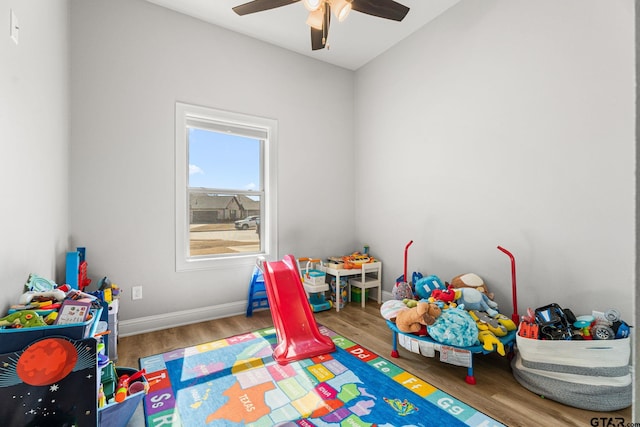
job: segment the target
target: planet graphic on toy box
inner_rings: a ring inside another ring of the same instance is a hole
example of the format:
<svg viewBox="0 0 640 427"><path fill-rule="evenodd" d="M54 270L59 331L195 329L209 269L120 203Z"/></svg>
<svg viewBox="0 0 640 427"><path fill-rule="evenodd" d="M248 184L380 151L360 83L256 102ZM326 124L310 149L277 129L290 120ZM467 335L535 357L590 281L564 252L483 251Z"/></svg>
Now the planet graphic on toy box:
<svg viewBox="0 0 640 427"><path fill-rule="evenodd" d="M34 386L43 386L52 384L61 380L67 376L73 369L78 359L78 354L74 345L67 340L59 338L48 338L36 342L25 349L18 360L16 367L16 372L19 378L25 383Z"/></svg>

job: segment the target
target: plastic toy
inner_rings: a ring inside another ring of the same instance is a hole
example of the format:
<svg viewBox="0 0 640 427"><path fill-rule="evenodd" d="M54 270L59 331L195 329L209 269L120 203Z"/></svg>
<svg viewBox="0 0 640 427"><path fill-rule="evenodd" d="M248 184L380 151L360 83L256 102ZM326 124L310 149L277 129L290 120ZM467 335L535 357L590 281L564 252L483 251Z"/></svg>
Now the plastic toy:
<svg viewBox="0 0 640 427"><path fill-rule="evenodd" d="M103 301L110 303L116 298L119 296L120 292L118 285L114 284L109 278L105 276L98 282L98 290L91 293Z"/></svg>
<svg viewBox="0 0 640 427"><path fill-rule="evenodd" d="M420 302L414 307L399 311L396 316L396 325L401 332L418 333L425 326L431 325L435 323L437 317L440 316L441 312L440 308L435 304Z"/></svg>
<svg viewBox="0 0 640 427"><path fill-rule="evenodd" d="M98 408L102 408L102 407L106 406L106 397L104 393L104 387L102 383L100 385L98 396Z"/></svg>
<svg viewBox="0 0 640 427"><path fill-rule="evenodd" d="M319 330L310 306L304 303L308 299L301 281L296 259L291 255L286 255L282 261L268 262L261 260L262 268L274 326L278 340L273 352L274 360L283 366L289 362L317 356L335 351L335 345L331 338L322 334ZM291 307L297 308L293 311Z"/></svg>
<svg viewBox="0 0 640 427"><path fill-rule="evenodd" d="M582 339L589 340L594 339L590 331L591 325L594 320L593 316L579 316L572 326L580 330ZM580 317L583 317L582 320Z"/></svg>
<svg viewBox="0 0 640 427"><path fill-rule="evenodd" d="M46 324L42 317L33 310L23 310L8 315L0 319L0 326L8 326L16 328L25 328L42 326L46 326Z"/></svg>
<svg viewBox="0 0 640 427"><path fill-rule="evenodd" d="M319 312L331 309L333 307L333 303L325 298L324 293L314 293L310 294L308 300L313 312Z"/></svg>
<svg viewBox="0 0 640 427"><path fill-rule="evenodd" d="M309 303L314 313L331 309L333 305L332 302L327 300L325 294L329 287L326 283L326 273L320 269L312 268L319 263L322 267L322 262L320 259L304 258L300 258L297 260L304 289L308 296ZM306 261L306 268L303 270L300 266L301 261Z"/></svg>
<svg viewBox="0 0 640 427"><path fill-rule="evenodd" d="M536 321L540 328L540 335L544 338L554 340L568 340L572 339L573 333L571 326L576 320L575 317L571 311L567 309L563 310L558 304L554 303L535 309L535 313Z"/></svg>
<svg viewBox="0 0 640 427"><path fill-rule="evenodd" d="M66 293L58 289L54 289L49 291L28 291L21 295L19 299L19 304L30 304L34 299L41 298L47 298L54 299L58 301L62 301L66 298Z"/></svg>
<svg viewBox="0 0 640 427"><path fill-rule="evenodd" d="M518 331L518 335L525 338L534 339L539 339L539 328L536 322L532 322L524 321L520 323L520 326Z"/></svg>
<svg viewBox="0 0 640 427"><path fill-rule="evenodd" d="M350 255L341 257L344 264L344 269L360 269L362 265L366 263L373 262L373 258L367 255L355 252Z"/></svg>
<svg viewBox="0 0 640 427"><path fill-rule="evenodd" d="M66 283L72 287L70 288L78 289L81 291L91 283L91 281L87 276L87 263L85 259L86 255L86 248L82 247L78 247L76 251L71 252L67 252L66 261Z"/></svg>
<svg viewBox="0 0 640 427"><path fill-rule="evenodd" d="M120 376L118 379L118 382L115 393L115 401L119 403L125 400L127 396L129 388L129 384L141 377L147 372L143 369L138 371L130 376L125 374Z"/></svg>
<svg viewBox="0 0 640 427"><path fill-rule="evenodd" d="M605 317L610 323L610 325L615 334L614 338L618 339L628 337L630 332L630 326L625 322L621 320L621 316L618 310L614 309L611 309L605 312Z"/></svg>
<svg viewBox="0 0 640 427"><path fill-rule="evenodd" d="M25 284L25 290L29 291L33 291L40 292L53 290L57 287L56 283L50 280L40 276L32 273L30 274L26 283Z"/></svg>

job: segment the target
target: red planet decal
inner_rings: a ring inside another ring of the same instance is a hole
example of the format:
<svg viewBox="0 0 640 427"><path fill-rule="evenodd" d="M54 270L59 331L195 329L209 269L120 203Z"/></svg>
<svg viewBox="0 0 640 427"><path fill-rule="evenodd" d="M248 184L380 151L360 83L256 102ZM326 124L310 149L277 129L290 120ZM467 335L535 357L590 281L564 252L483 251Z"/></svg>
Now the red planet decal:
<svg viewBox="0 0 640 427"><path fill-rule="evenodd" d="M61 380L67 376L73 369L78 358L77 350L69 341L59 338L49 338L37 342L29 346L22 354L17 362L16 371L19 378L25 383L34 386L43 386L52 384Z"/></svg>

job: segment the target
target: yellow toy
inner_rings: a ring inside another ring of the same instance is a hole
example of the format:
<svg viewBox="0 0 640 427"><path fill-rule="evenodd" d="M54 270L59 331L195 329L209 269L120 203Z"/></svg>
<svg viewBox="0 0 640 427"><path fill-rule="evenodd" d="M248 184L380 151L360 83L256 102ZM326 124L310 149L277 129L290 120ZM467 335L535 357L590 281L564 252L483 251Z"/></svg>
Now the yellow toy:
<svg viewBox="0 0 640 427"><path fill-rule="evenodd" d="M483 348L488 351L492 351L494 350L502 356L505 356L505 351L503 343L497 338L494 334L487 330L481 330L479 326L478 336L478 340L483 344Z"/></svg>
<svg viewBox="0 0 640 427"><path fill-rule="evenodd" d="M494 351L494 350L504 357L505 351L503 343L497 337L507 336L508 332L516 329L515 323L502 314L499 314L493 318L488 316L486 313L475 310L470 310L469 313L476 322L478 329L478 340L483 344L483 348L488 351Z"/></svg>

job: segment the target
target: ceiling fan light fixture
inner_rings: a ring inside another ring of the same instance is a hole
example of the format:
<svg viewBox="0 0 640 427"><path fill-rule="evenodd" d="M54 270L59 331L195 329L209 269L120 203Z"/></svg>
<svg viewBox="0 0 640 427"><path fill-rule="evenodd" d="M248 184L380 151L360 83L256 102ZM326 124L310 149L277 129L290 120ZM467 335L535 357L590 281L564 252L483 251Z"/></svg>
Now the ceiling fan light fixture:
<svg viewBox="0 0 640 427"><path fill-rule="evenodd" d="M339 22L341 22L345 20L352 8L351 2L346 0L332 0L331 4L335 15Z"/></svg>
<svg viewBox="0 0 640 427"><path fill-rule="evenodd" d="M320 8L316 10L311 12L310 12L306 21L307 25L318 30L322 30L323 26L324 8Z"/></svg>
<svg viewBox="0 0 640 427"><path fill-rule="evenodd" d="M319 9L322 4L323 4L324 0L303 0L303 5L304 3L305 8L311 12L313 12Z"/></svg>

